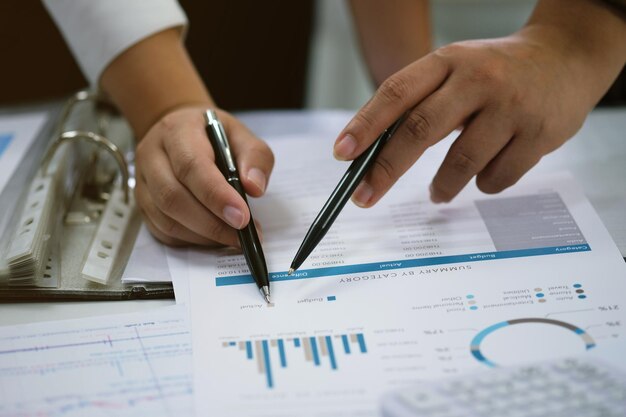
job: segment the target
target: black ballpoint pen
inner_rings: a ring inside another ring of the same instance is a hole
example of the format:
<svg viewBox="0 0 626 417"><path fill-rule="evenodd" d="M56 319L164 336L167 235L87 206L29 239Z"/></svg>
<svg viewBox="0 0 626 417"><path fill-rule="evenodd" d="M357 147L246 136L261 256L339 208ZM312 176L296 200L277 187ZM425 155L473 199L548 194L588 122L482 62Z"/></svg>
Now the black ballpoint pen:
<svg viewBox="0 0 626 417"><path fill-rule="evenodd" d="M386 143L404 119L404 115L397 120L380 135L374 143L352 162L346 172L313 222L308 231L290 266L288 274L290 275L297 270L326 234L350 197L371 166Z"/></svg>
<svg viewBox="0 0 626 417"><path fill-rule="evenodd" d="M239 178L239 175L234 157L230 149L229 142L223 127L214 110L207 110L204 114L205 120L207 124L206 131L214 151L216 164L229 183L241 196L249 207L245 192ZM251 213L248 225L242 229L238 231L239 240L248 266L251 274L255 281L263 297L267 303L271 303L270 292L269 276L263 251L255 226Z"/></svg>

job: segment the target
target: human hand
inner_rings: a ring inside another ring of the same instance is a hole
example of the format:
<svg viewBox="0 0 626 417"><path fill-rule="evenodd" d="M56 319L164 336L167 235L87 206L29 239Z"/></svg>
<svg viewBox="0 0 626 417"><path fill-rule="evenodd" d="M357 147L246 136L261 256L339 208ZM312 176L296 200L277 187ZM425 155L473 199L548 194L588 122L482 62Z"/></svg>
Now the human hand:
<svg viewBox="0 0 626 417"><path fill-rule="evenodd" d="M243 199L228 182L215 164L213 150L205 132L205 122L203 118L204 107L187 107L173 111L162 118L148 131L139 144L136 151L136 200L149 229L156 238L169 245L182 245L186 244L239 246L236 230L246 226L250 218L249 210ZM257 198L264 194L274 163L273 155L269 147L247 129L244 125L231 115L223 111L217 110L219 116L229 137L230 144L236 159L242 183L247 194Z"/></svg>
<svg viewBox="0 0 626 417"><path fill-rule="evenodd" d="M588 113L600 97L579 63L580 57L570 53L563 40L553 33L534 28L501 39L461 42L441 48L406 67L386 80L367 104L360 110L339 135L334 148L336 159L352 160L366 149L385 128L407 111L408 116L382 151L375 163L353 195L353 200L358 206L369 207L376 203L409 167L415 163L427 148L433 145L462 125L462 131L450 148L431 184L431 199L435 202L450 202L475 175L478 188L487 193L497 193L512 185L545 155L559 147L579 129Z"/></svg>

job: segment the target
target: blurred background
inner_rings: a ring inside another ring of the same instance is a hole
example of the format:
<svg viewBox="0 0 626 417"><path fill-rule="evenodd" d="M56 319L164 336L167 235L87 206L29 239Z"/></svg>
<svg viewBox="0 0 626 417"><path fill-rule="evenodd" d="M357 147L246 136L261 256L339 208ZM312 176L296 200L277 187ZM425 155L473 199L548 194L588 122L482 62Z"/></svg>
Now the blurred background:
<svg viewBox="0 0 626 417"><path fill-rule="evenodd" d="M374 88L363 65L346 2L339 0L270 0L262 2L235 0L216 2L179 0L191 21L186 44L197 67L218 104L229 111L262 109L327 108L357 109L370 97ZM2 76L0 80L0 106L61 98L87 85L57 29L39 0L9 0L0 3L0 52L3 59ZM431 13L435 47L460 40L505 36L522 27L532 11L535 0L431 0ZM623 74L603 100L603 104L626 104L626 85ZM227 64L217 66L218 61Z"/></svg>

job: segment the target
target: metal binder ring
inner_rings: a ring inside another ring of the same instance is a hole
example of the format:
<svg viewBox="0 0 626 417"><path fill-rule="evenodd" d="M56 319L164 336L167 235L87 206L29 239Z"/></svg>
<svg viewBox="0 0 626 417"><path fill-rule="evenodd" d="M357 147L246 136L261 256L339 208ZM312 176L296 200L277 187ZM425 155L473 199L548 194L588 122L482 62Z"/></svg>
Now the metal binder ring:
<svg viewBox="0 0 626 417"><path fill-rule="evenodd" d="M93 100L94 101L98 99L98 94L92 91L88 90L82 90L77 92L68 99L64 106L59 119L56 130L57 134L61 134L62 133L75 105L80 102L89 101Z"/></svg>
<svg viewBox="0 0 626 417"><path fill-rule="evenodd" d="M116 145L104 136L92 132L75 130L76 131L68 131L60 134L48 150L44 158L42 165L42 169L43 175L47 175L47 170L49 163L59 147L66 142L86 141L90 143L94 143L108 152L113 156L117 163L122 175L122 188L124 192L124 203L129 204L129 173L126 162L122 153Z"/></svg>

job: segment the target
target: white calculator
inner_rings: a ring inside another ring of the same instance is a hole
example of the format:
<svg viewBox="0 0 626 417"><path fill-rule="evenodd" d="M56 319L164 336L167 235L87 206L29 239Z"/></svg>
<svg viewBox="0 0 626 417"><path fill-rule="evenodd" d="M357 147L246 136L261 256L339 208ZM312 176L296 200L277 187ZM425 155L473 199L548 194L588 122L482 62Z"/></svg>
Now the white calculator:
<svg viewBox="0 0 626 417"><path fill-rule="evenodd" d="M521 366L493 369L450 379L444 379L407 388L388 394L382 400L382 415L386 417L591 417L626 417L626 373L595 359L584 357L578 357L543 362ZM622 354L626 361L626 350Z"/></svg>

